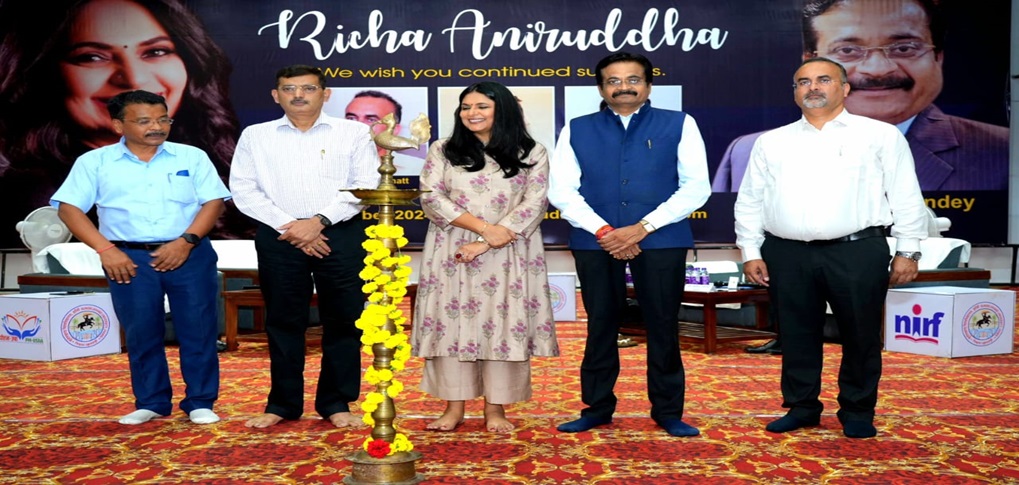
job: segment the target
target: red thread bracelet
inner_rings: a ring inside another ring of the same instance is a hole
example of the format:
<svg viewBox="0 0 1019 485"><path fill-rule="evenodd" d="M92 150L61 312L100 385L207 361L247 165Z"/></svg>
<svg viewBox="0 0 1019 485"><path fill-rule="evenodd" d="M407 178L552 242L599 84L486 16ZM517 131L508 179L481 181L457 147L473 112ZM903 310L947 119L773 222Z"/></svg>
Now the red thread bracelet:
<svg viewBox="0 0 1019 485"><path fill-rule="evenodd" d="M97 254L101 254L101 253L113 248L117 245L113 244L110 244L110 245L100 250L96 250Z"/></svg>
<svg viewBox="0 0 1019 485"><path fill-rule="evenodd" d="M615 229L609 225L604 225L596 231L595 236L597 241L599 240L609 233Z"/></svg>

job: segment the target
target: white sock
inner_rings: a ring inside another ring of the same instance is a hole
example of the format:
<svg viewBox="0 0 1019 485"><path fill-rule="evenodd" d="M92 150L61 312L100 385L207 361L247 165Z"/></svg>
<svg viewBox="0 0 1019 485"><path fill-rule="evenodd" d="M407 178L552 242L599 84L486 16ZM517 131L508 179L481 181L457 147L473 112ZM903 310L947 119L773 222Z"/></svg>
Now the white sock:
<svg viewBox="0 0 1019 485"><path fill-rule="evenodd" d="M152 419L161 415L155 412L145 409L139 409L127 415L126 415L119 419L119 424L132 425L142 424L149 421Z"/></svg>
<svg viewBox="0 0 1019 485"><path fill-rule="evenodd" d="M220 421L220 417L214 413L211 409L203 408L193 410L189 413L189 417L192 422L196 424L211 424Z"/></svg>

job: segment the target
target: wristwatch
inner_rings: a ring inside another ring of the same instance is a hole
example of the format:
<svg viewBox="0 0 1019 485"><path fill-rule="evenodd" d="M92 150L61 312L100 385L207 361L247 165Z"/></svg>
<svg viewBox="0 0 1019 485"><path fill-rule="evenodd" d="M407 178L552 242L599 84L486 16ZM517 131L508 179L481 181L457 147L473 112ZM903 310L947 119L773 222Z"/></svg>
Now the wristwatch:
<svg viewBox="0 0 1019 485"><path fill-rule="evenodd" d="M643 227L648 234L653 233L656 229L651 223L646 220L642 219L639 222Z"/></svg>
<svg viewBox="0 0 1019 485"><path fill-rule="evenodd" d="M193 245L199 244L201 238L195 234L191 233L184 233L181 237L187 242Z"/></svg>
<svg viewBox="0 0 1019 485"><path fill-rule="evenodd" d="M317 217L323 226L328 227L332 225L332 221L325 216L321 214L315 214L315 217Z"/></svg>
<svg viewBox="0 0 1019 485"><path fill-rule="evenodd" d="M921 258L922 254L920 251L896 251L895 256L909 259L915 262L919 262Z"/></svg>

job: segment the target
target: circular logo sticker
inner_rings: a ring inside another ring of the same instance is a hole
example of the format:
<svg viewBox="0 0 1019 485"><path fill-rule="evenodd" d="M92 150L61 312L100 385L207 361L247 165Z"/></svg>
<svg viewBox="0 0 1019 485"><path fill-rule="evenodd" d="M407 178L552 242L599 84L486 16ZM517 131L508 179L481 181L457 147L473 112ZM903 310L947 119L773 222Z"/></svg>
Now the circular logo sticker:
<svg viewBox="0 0 1019 485"><path fill-rule="evenodd" d="M553 312L558 311L564 308L567 302L566 298L566 294L563 289L556 285L549 285L549 293L552 306Z"/></svg>
<svg viewBox="0 0 1019 485"><path fill-rule="evenodd" d="M976 346L986 346L992 344L1004 333L1004 314L998 305L988 302L981 302L971 307L965 314L963 321L963 335L967 341Z"/></svg>
<svg viewBox="0 0 1019 485"><path fill-rule="evenodd" d="M64 315L61 325L61 333L66 342L74 347L83 348L92 347L102 342L110 332L110 318L105 310L95 305L86 304L74 307Z"/></svg>

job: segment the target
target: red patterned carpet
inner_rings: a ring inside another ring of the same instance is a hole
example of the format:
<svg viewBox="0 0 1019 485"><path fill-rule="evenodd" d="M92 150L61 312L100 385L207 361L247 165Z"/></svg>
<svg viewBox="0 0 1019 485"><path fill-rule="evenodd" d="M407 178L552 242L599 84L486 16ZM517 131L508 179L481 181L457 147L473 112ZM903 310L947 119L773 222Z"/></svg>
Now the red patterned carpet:
<svg viewBox="0 0 1019 485"><path fill-rule="evenodd" d="M949 359L886 352L875 439L845 439L835 415L835 374L841 354L838 345L827 345L824 397L826 412L819 427L784 435L765 433L764 423L783 413L779 390L779 357L744 354L745 343L721 345L718 354L704 355L696 344L682 346L688 381L686 419L703 431L701 437L673 439L652 424L645 394L644 345L621 350L624 367L616 388L620 403L612 425L579 435L557 433L554 425L577 416L580 409L578 370L585 332L582 322L559 325L562 356L534 361L534 400L507 409L519 428L509 435L494 435L484 430L480 402L468 403L468 421L455 432L439 433L424 431L426 420L441 413L443 405L416 390L421 362L413 358L403 375L408 388L398 401L400 431L407 433L423 456L416 469L432 483L523 484L667 484L815 483L844 484L1019 483L1019 354ZM263 335L242 336L240 351L221 354L222 388L216 410L225 420L209 426L192 425L182 412L138 426L120 426L115 419L132 410L126 355L110 355L47 363L0 360L0 483L168 484L172 483L233 484L340 483L351 468L345 457L356 451L368 432L336 430L315 416L309 402L305 419L254 432L243 426L245 418L262 411L268 380L267 350ZM318 369L318 355L312 344L307 368L309 401ZM171 368L178 361L173 348Z"/></svg>

